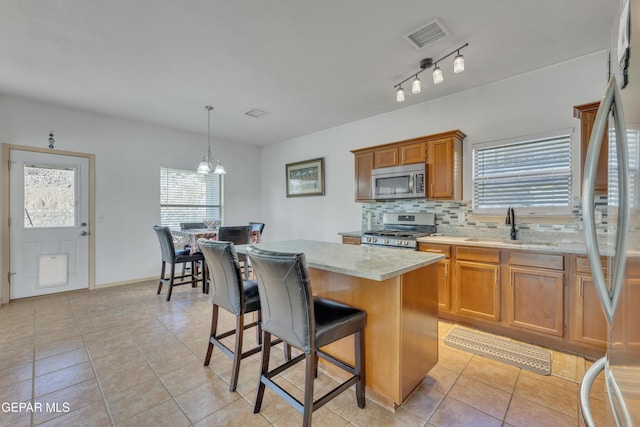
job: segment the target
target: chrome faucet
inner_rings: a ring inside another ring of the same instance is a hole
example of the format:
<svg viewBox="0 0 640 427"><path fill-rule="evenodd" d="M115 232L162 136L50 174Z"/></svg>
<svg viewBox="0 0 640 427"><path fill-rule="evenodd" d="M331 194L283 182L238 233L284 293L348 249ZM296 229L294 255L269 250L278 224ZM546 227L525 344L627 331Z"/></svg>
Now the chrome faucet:
<svg viewBox="0 0 640 427"><path fill-rule="evenodd" d="M509 225L510 223L511 227L510 234L510 239L512 240L516 240L516 234L518 230L515 226L515 213L513 208L509 207L507 211L507 215L506 217L505 224Z"/></svg>

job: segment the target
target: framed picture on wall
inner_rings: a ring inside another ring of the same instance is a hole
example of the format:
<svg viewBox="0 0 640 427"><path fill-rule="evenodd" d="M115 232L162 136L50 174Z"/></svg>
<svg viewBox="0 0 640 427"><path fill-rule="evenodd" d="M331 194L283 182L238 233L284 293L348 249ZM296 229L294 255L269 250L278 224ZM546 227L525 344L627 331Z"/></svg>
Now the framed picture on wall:
<svg viewBox="0 0 640 427"><path fill-rule="evenodd" d="M286 197L313 196L325 194L324 185L324 158L319 158L299 162L286 164Z"/></svg>

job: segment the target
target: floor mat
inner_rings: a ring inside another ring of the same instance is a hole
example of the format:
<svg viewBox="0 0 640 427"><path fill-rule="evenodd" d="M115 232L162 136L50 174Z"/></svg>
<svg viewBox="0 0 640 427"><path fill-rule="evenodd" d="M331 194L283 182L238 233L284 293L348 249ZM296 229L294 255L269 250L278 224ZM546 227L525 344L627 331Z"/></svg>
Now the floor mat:
<svg viewBox="0 0 640 427"><path fill-rule="evenodd" d="M551 351L542 348L486 333L470 329L454 326L445 336L444 341L447 345L489 358L543 375L549 375L551 372Z"/></svg>

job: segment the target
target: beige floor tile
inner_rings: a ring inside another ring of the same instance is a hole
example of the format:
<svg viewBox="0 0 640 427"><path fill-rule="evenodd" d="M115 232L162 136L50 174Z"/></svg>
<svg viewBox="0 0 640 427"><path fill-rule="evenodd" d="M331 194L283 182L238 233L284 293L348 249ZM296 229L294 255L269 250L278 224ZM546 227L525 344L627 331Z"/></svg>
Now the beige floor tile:
<svg viewBox="0 0 640 427"><path fill-rule="evenodd" d="M39 397L67 387L95 378L94 372L89 362L83 363L66 368L37 377L34 380L34 397Z"/></svg>
<svg viewBox="0 0 640 427"><path fill-rule="evenodd" d="M578 422L577 418L554 410L548 407L524 399L518 396L514 396L509 407L505 420L509 425L516 426L529 426L533 425L541 427L559 427L568 426L575 427Z"/></svg>
<svg viewBox="0 0 640 427"><path fill-rule="evenodd" d="M149 409L116 425L120 427L186 427L191 425L188 419L174 400L167 400L159 405ZM216 424L208 424L212 426Z"/></svg>
<svg viewBox="0 0 640 427"><path fill-rule="evenodd" d="M57 354L66 352L85 347L82 337L78 335L70 338L66 338L58 340L44 341L39 340L35 346L35 356L36 360L52 356Z"/></svg>
<svg viewBox="0 0 640 427"><path fill-rule="evenodd" d="M18 408L9 408L9 410L2 412L0 421L0 425L4 426L19 427L27 427L31 426L31 422L32 412L25 410L21 410ZM21 402L26 405L33 403L29 400L28 401ZM10 403L20 403L19 401L15 400L11 400Z"/></svg>
<svg viewBox="0 0 640 427"><path fill-rule="evenodd" d="M176 397L177 402L192 422L197 422L229 404L241 398L240 394L228 391L228 385L222 379L214 377L206 383L181 395Z"/></svg>
<svg viewBox="0 0 640 427"><path fill-rule="evenodd" d="M434 412L444 397L444 394L436 390L420 385L405 401L402 405L402 408L424 420L428 420Z"/></svg>
<svg viewBox="0 0 640 427"><path fill-rule="evenodd" d="M34 342L33 337L27 337L12 341L8 343L0 344L0 370L18 366L33 362ZM4 333L4 325L2 325L2 330Z"/></svg>
<svg viewBox="0 0 640 427"><path fill-rule="evenodd" d="M438 365L455 372L462 373L473 356L472 354L448 346L440 342L439 346Z"/></svg>
<svg viewBox="0 0 640 427"><path fill-rule="evenodd" d="M27 363L14 367L0 370L0 389L16 383L31 379L33 375L33 363Z"/></svg>
<svg viewBox="0 0 640 427"><path fill-rule="evenodd" d="M349 425L349 422L327 408L323 407L314 412L312 415L312 425L320 427L340 427ZM283 417L279 418L276 424L279 427L299 427L302 423L302 414L296 411L291 411L286 413Z"/></svg>
<svg viewBox="0 0 640 427"><path fill-rule="evenodd" d="M112 393L105 393L105 398L110 412L114 422L117 424L135 416L172 398L160 381L156 378L149 382L136 385L120 392Z"/></svg>
<svg viewBox="0 0 640 427"><path fill-rule="evenodd" d="M88 361L89 359L87 352L83 347L67 352L40 359L35 362L35 376L39 376Z"/></svg>
<svg viewBox="0 0 640 427"><path fill-rule="evenodd" d="M511 398L511 393L490 386L484 383L468 377L463 374L454 385L447 397L451 397L498 419L503 420Z"/></svg>
<svg viewBox="0 0 640 427"><path fill-rule="evenodd" d="M34 413L34 424L39 424L64 414L59 412L66 409L70 412L76 411L95 402L103 402L103 397L96 380L92 379L82 383L74 385L41 397L36 400L40 402L45 410ZM52 409L47 412L47 408Z"/></svg>
<svg viewBox="0 0 640 427"><path fill-rule="evenodd" d="M422 382L423 387L434 389L444 394L448 392L460 375L460 373L452 371L438 364L432 368Z"/></svg>
<svg viewBox="0 0 640 427"><path fill-rule="evenodd" d="M239 399L208 416L195 424L193 426L202 427L210 426L247 427L257 427L270 425L270 423L262 414L253 414L252 407L249 403L242 399Z"/></svg>
<svg viewBox="0 0 640 427"><path fill-rule="evenodd" d="M4 403L5 402L13 403L14 402L23 402L32 399L32 386L33 384L31 379L11 384L0 388L0 402Z"/></svg>
<svg viewBox="0 0 640 427"><path fill-rule="evenodd" d="M577 417L578 409L578 400L577 385L566 380L556 379L549 379L544 376L537 376L521 375L515 388L514 395L547 407L572 417ZM565 381L564 386L558 386L558 381Z"/></svg>
<svg viewBox="0 0 640 427"><path fill-rule="evenodd" d="M565 379L576 382L580 381L584 373L579 377L578 366L584 359L575 355L567 354L556 351L552 351L552 375Z"/></svg>
<svg viewBox="0 0 640 427"><path fill-rule="evenodd" d="M96 367L96 373L101 386L106 396L110 396L121 391L135 386L139 384L146 383L157 378L156 374L144 358L140 355L131 358L123 357L120 365L111 364L100 367Z"/></svg>
<svg viewBox="0 0 640 427"><path fill-rule="evenodd" d="M359 427L419 427L424 425L424 419L417 416L402 408L400 408L393 412L374 403L367 402L367 405L356 419L352 421L352 424Z"/></svg>
<svg viewBox="0 0 640 427"><path fill-rule="evenodd" d="M464 375L512 394L518 378L520 374L520 369L515 367L498 362L478 355L474 355L463 372Z"/></svg>
<svg viewBox="0 0 640 427"><path fill-rule="evenodd" d="M202 362L198 361L196 362L184 363L184 365L179 369L161 374L160 378L171 394L173 396L178 396L200 386L201 385L213 380L217 375L216 373L207 367L202 366Z"/></svg>
<svg viewBox="0 0 640 427"><path fill-rule="evenodd" d="M79 426L106 427L112 425L104 401L99 401L59 416L39 425L39 426L48 427L61 426L59 427Z"/></svg>
<svg viewBox="0 0 640 427"><path fill-rule="evenodd" d="M442 427L464 426L483 427L498 427L502 425L502 421L492 417L481 411L465 404L450 397L446 397L442 402L428 422L432 425Z"/></svg>

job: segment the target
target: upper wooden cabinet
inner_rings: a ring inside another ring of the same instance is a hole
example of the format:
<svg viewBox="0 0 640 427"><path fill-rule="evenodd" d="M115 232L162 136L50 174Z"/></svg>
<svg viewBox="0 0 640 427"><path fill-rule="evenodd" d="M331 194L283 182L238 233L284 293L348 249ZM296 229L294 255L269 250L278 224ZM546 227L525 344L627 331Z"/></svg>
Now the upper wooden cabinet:
<svg viewBox="0 0 640 427"><path fill-rule="evenodd" d="M368 201L372 200L371 177L371 172L374 166L374 151L365 151L356 153L355 154L355 189L356 201Z"/></svg>
<svg viewBox="0 0 640 427"><path fill-rule="evenodd" d="M584 168L585 160L593 126L600 102L599 101L581 105L574 106L574 117L579 119L581 123L580 142L581 151L580 174L581 181ZM598 162L595 186L595 193L607 193L608 183L608 144L607 133L605 132Z"/></svg>
<svg viewBox="0 0 640 427"><path fill-rule="evenodd" d="M466 136L463 132L456 130L448 132L426 136L368 148L353 150L355 157L355 187L356 201L372 201L371 176L371 169L379 168L410 164L425 163L427 171L427 198L442 200L462 200L462 142Z"/></svg>

